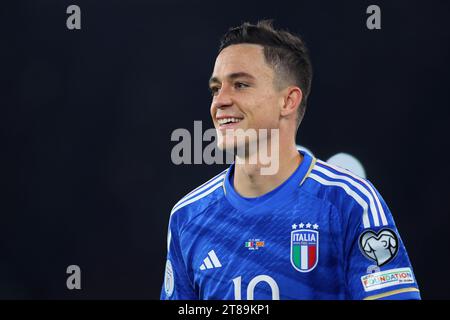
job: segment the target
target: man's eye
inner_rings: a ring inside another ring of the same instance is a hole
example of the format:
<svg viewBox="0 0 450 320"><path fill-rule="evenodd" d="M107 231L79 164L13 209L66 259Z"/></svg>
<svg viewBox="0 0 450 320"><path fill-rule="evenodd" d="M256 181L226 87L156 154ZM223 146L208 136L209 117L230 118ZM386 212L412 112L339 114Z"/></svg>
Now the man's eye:
<svg viewBox="0 0 450 320"><path fill-rule="evenodd" d="M212 96L214 96L218 93L219 89L218 87L210 87L210 91Z"/></svg>
<svg viewBox="0 0 450 320"><path fill-rule="evenodd" d="M235 88L236 88L240 89L245 88L250 86L246 84L241 82L236 82L235 84Z"/></svg>

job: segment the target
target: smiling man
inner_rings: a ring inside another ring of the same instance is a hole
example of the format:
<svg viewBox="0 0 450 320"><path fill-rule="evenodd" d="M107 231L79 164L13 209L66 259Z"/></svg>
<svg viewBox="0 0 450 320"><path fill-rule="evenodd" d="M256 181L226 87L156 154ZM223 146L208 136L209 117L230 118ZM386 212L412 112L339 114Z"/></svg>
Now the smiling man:
<svg viewBox="0 0 450 320"><path fill-rule="evenodd" d="M298 127L304 115L312 77L311 65L305 45L299 37L285 31L275 30L267 20L254 25L246 23L227 32L223 38L209 83L212 94L211 114L217 133L218 146L225 150L246 150L237 154L235 163L226 170L182 198L172 209L169 224L167 261L161 299L389 299L420 299L420 294L407 253L388 207L372 184L344 169L327 164L296 148L295 138ZM262 145L277 146L269 149L270 156L279 162L278 170L271 174L261 174L265 165L259 158ZM249 134L240 140L237 132L263 132L267 134Z"/></svg>

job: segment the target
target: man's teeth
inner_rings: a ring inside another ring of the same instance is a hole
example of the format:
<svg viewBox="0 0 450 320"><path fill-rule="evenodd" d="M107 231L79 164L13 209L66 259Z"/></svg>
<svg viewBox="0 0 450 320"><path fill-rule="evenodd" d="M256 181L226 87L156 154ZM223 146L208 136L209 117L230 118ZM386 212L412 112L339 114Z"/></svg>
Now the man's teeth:
<svg viewBox="0 0 450 320"><path fill-rule="evenodd" d="M219 119L218 122L221 126L222 125L228 123L236 123L242 120L243 119L235 118L222 118L224 119Z"/></svg>

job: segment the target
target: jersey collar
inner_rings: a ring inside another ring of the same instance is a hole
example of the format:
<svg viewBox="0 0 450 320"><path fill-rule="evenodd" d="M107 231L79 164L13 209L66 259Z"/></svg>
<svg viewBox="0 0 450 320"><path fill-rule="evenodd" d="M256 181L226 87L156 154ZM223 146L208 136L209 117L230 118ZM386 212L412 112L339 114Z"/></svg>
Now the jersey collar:
<svg viewBox="0 0 450 320"><path fill-rule="evenodd" d="M303 156L303 160L293 174L277 188L261 196L254 198L249 198L243 197L236 192L233 185L234 168L234 164L231 165L227 171L224 186L225 196L234 208L241 210L246 210L264 204L264 208L268 209L277 208L277 201L283 201L288 195L293 194L296 189L301 185L311 170L311 169L314 164L315 160L309 153L298 150Z"/></svg>

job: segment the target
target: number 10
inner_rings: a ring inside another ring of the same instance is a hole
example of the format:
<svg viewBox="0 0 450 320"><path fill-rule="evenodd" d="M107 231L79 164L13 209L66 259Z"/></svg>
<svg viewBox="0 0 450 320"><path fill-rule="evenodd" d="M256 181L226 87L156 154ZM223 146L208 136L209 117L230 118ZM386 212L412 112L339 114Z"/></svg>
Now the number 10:
<svg viewBox="0 0 450 320"><path fill-rule="evenodd" d="M272 300L280 300L279 288L275 280L269 276L265 275L260 275L253 278L249 283L247 289L247 300L254 300L254 290L257 284L261 282L266 282L270 286L272 293ZM234 286L235 300L241 300L241 276L233 279Z"/></svg>

